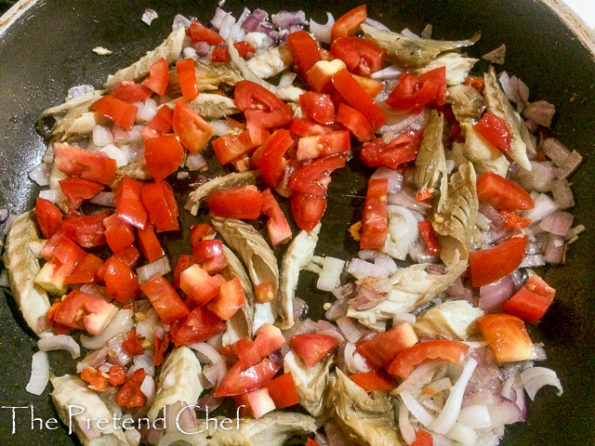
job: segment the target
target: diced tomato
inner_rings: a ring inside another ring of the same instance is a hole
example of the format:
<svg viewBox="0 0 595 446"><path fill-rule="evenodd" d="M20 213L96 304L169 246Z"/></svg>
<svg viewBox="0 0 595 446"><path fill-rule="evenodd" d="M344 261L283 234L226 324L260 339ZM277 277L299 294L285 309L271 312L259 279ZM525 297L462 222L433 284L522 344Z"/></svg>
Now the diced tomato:
<svg viewBox="0 0 595 446"><path fill-rule="evenodd" d="M202 342L225 331L227 326L222 320L210 311L200 307L195 307L184 319L180 319L171 323L170 331L172 340L175 346L192 344Z"/></svg>
<svg viewBox="0 0 595 446"><path fill-rule="evenodd" d="M227 373L214 391L214 396L218 398L228 396L233 396L256 390L266 385L276 374L281 367L267 357L257 364L245 370L242 369L239 361L229 369Z"/></svg>
<svg viewBox="0 0 595 446"><path fill-rule="evenodd" d="M223 320L228 320L245 304L245 297L241 282L237 276L221 285L218 296L208 304L207 308Z"/></svg>
<svg viewBox="0 0 595 446"><path fill-rule="evenodd" d="M110 93L113 96L123 101L131 104L137 102L143 101L151 97L152 91L148 88L142 85L130 80L124 80L116 84Z"/></svg>
<svg viewBox="0 0 595 446"><path fill-rule="evenodd" d="M408 162L415 161L423 135L422 131L416 130L410 130L403 133L391 141L388 145L380 138L373 141L364 143L360 156L362 161L367 165L371 167L383 166L395 169Z"/></svg>
<svg viewBox="0 0 595 446"><path fill-rule="evenodd" d="M208 274L214 274L220 272L227 266L227 262L223 252L223 244L221 240L217 239L211 240L203 240L193 245L193 255L197 262L201 264Z"/></svg>
<svg viewBox="0 0 595 446"><path fill-rule="evenodd" d="M334 59L329 61L325 60L318 61L310 68L306 74L306 81L311 90L318 92L329 92L331 89L332 76L339 71L346 68L345 63L339 59Z"/></svg>
<svg viewBox="0 0 595 446"><path fill-rule="evenodd" d="M142 345L139 337L136 332L135 328L132 328L128 335L127 340L122 343L123 348L129 355L134 356L141 355L144 353L144 349Z"/></svg>
<svg viewBox="0 0 595 446"><path fill-rule="evenodd" d="M477 90L480 94L483 93L484 85L484 79L481 77L477 77L467 76L464 81L464 85L470 86Z"/></svg>
<svg viewBox="0 0 595 446"><path fill-rule="evenodd" d="M370 74L383 68L386 52L369 40L358 37L340 37L333 40L331 47L331 53L336 57L344 61L349 71L364 76L370 76Z"/></svg>
<svg viewBox="0 0 595 446"><path fill-rule="evenodd" d="M510 148L510 142L511 136L504 120L494 114L489 112L485 112L480 121L475 126L475 130L487 141L492 145L504 151L508 151Z"/></svg>
<svg viewBox="0 0 595 446"><path fill-rule="evenodd" d="M335 107L329 95L321 93L311 92L307 92L300 95L299 100L301 108L306 114L309 117L313 120L321 124L327 125L332 124L335 120Z"/></svg>
<svg viewBox="0 0 595 446"><path fill-rule="evenodd" d="M435 255L440 252L440 244L438 238L430 221L425 220L425 221L418 222L418 224L420 231L428 252Z"/></svg>
<svg viewBox="0 0 595 446"><path fill-rule="evenodd" d="M142 131L142 136L144 140L164 135L172 131L172 122L173 110L166 105L162 105L158 110L156 114L153 118Z"/></svg>
<svg viewBox="0 0 595 446"><path fill-rule="evenodd" d="M159 274L155 274L147 281L140 285L141 290L148 298L156 312L164 323L169 324L188 315L189 311L173 286L164 277Z"/></svg>
<svg viewBox="0 0 595 446"><path fill-rule="evenodd" d="M65 218L62 225L63 231L66 236L84 248L90 248L104 245L106 241L105 234L105 227L102 220L107 217L109 211L103 211L96 214L89 215L85 215L73 212L69 213Z"/></svg>
<svg viewBox="0 0 595 446"><path fill-rule="evenodd" d="M506 226L511 229L526 228L531 225L531 220L526 218L521 217L518 213L514 211L503 210L499 211L500 215L504 218Z"/></svg>
<svg viewBox="0 0 595 446"><path fill-rule="evenodd" d="M267 385L267 387L269 394L273 400L276 408L284 408L293 406L299 404L296 386L291 372L288 372L270 381Z"/></svg>
<svg viewBox="0 0 595 446"><path fill-rule="evenodd" d="M116 314L118 308L103 299L89 294L83 293L77 290L73 290L66 296L63 299L53 314L53 319L60 324L75 329L81 330L85 329L90 335L98 335L107 325Z"/></svg>
<svg viewBox="0 0 595 446"><path fill-rule="evenodd" d="M131 130L134 125L138 108L112 95L106 95L94 102L90 107L93 110L99 113L121 127L129 131Z"/></svg>
<svg viewBox="0 0 595 446"><path fill-rule="evenodd" d="M242 186L229 189L215 191L208 196L207 199L211 215L218 216L225 218L244 219L255 219L259 217L262 206L262 196L255 186L250 185L248 186Z"/></svg>
<svg viewBox="0 0 595 446"><path fill-rule="evenodd" d="M477 319L476 323L482 337L490 346L494 354L496 361L500 363L524 361L535 359L535 348L526 330L523 320L515 316L504 314L488 314Z"/></svg>
<svg viewBox="0 0 595 446"><path fill-rule="evenodd" d="M195 247L200 241L205 240L209 240L217 233L211 224L193 224L191 227L191 235L190 233L191 243L192 247Z"/></svg>
<svg viewBox="0 0 595 446"><path fill-rule="evenodd" d="M149 139L144 142L145 149L144 156L147 166L151 174L155 181L161 181L171 174L175 172L182 163L184 159L184 149L176 137L172 135L164 135Z"/></svg>
<svg viewBox="0 0 595 446"><path fill-rule="evenodd" d="M342 124L355 136L358 141L362 142L371 140L374 136L374 131L370 124L362 113L355 109L343 103L340 103L336 116L336 121Z"/></svg>
<svg viewBox="0 0 595 446"><path fill-rule="evenodd" d="M117 254L112 255L130 268L134 268L136 265L140 257L140 253L136 247L133 245L128 248Z"/></svg>
<svg viewBox="0 0 595 446"><path fill-rule="evenodd" d="M246 126L246 127L249 132L250 138L255 147L263 145L267 141L271 134L270 131L265 128L258 126L252 123Z"/></svg>
<svg viewBox="0 0 595 446"><path fill-rule="evenodd" d="M239 395L233 397L237 407L241 407L245 411L244 413L250 415L255 418L259 418L275 409L275 405L266 387L265 387ZM243 414L241 410L239 414Z"/></svg>
<svg viewBox="0 0 595 446"><path fill-rule="evenodd" d="M211 62L226 63L229 61L229 53L227 47L223 46L218 46L214 48L211 54Z"/></svg>
<svg viewBox="0 0 595 446"><path fill-rule="evenodd" d="M273 248L291 239L292 235L291 229L283 212L269 188L262 193L263 201L262 212L269 217L266 224L268 236Z"/></svg>
<svg viewBox="0 0 595 446"><path fill-rule="evenodd" d="M324 134L333 131L331 127L326 126L318 124L308 119L298 118L294 118L291 123L289 130L293 135L304 137Z"/></svg>
<svg viewBox="0 0 595 446"><path fill-rule="evenodd" d="M182 272L180 276L180 288L193 300L199 305L205 305L219 294L220 287L225 281L221 275L210 276L207 272L198 265L195 264L189 267Z"/></svg>
<svg viewBox="0 0 595 446"><path fill-rule="evenodd" d="M373 391L391 391L395 386L394 379L387 375L382 371L373 371L369 372L363 372L348 376L351 380L368 392Z"/></svg>
<svg viewBox="0 0 595 446"><path fill-rule="evenodd" d="M147 399L145 395L141 390L141 386L146 376L144 369L141 368L136 370L132 376L122 385L115 398L116 403L124 409L128 410L144 406Z"/></svg>
<svg viewBox="0 0 595 446"><path fill-rule="evenodd" d="M144 228L147 221L147 213L141 199L141 191L143 183L124 175L117 190L115 195L116 213L121 220L135 227L140 229Z"/></svg>
<svg viewBox="0 0 595 446"><path fill-rule="evenodd" d="M330 180L330 176L333 171L346 165L348 154L341 153L320 158L308 164L304 165L295 171L290 180L289 185L294 192L313 195L319 197L325 197Z"/></svg>
<svg viewBox="0 0 595 446"><path fill-rule="evenodd" d="M291 196L290 203L292 215L296 224L299 228L309 232L313 230L323 217L327 204L327 199L316 196L294 192Z"/></svg>
<svg viewBox="0 0 595 446"><path fill-rule="evenodd" d="M154 335L153 338L153 346L154 352L153 357L154 365L159 366L162 364L165 354L170 344L170 337L169 333L166 333L162 341L158 336Z"/></svg>
<svg viewBox="0 0 595 446"><path fill-rule="evenodd" d="M51 237L53 234L57 232L61 225L63 217L62 213L51 201L38 197L36 200L36 220L39 228L42 234L46 239Z"/></svg>
<svg viewBox="0 0 595 446"><path fill-rule="evenodd" d="M275 288L275 283L268 281L270 282L256 283L254 285L254 289L255 299L258 303L271 302L275 297L276 293Z"/></svg>
<svg viewBox="0 0 595 446"><path fill-rule="evenodd" d="M501 278L513 272L521 263L524 257L527 244L527 236L519 238L514 238L507 240L492 248L474 251L470 253L469 259L471 283L473 287L480 287L496 281Z"/></svg>
<svg viewBox="0 0 595 446"><path fill-rule="evenodd" d="M310 438L309 437L306 441L305 446L320 446L317 442Z"/></svg>
<svg viewBox="0 0 595 446"><path fill-rule="evenodd" d="M199 93L194 64L194 60L190 58L186 58L176 62L176 70L178 77L179 83L183 98L186 101L190 101L196 98Z"/></svg>
<svg viewBox="0 0 595 446"><path fill-rule="evenodd" d="M62 264L72 263L72 268L80 260L84 257L85 253L78 245L67 236L65 235L63 230L59 230L49 239L45 243L40 253L42 258L49 261L50 260L55 259Z"/></svg>
<svg viewBox="0 0 595 446"><path fill-rule="evenodd" d="M285 344L285 339L279 328L267 323L263 325L257 330L255 339L252 341L247 338L242 338L234 344L235 353L238 357L242 370L252 366L279 349Z"/></svg>
<svg viewBox="0 0 595 446"><path fill-rule="evenodd" d="M129 267L116 257L112 256L105 263L105 271L103 276L106 286L106 291L108 296L122 303L125 303L136 298L138 292L139 286L138 280L136 275Z"/></svg>
<svg viewBox="0 0 595 446"><path fill-rule="evenodd" d="M62 325L58 323L54 320L54 315L57 310L61 304L61 300L56 298L54 302L51 306L47 313L45 318L47 323L52 326L57 334L69 334L72 330L70 327Z"/></svg>
<svg viewBox="0 0 595 446"><path fill-rule="evenodd" d="M347 103L349 105L362 113L371 125L374 130L379 129L385 122L387 117L383 110L378 106L347 70L343 69L332 76L332 84L336 90Z"/></svg>
<svg viewBox="0 0 595 446"><path fill-rule="evenodd" d="M206 27L196 20L193 20L189 29L189 34L193 42L204 41L211 45L217 45L225 42L224 40L217 32Z"/></svg>
<svg viewBox="0 0 595 446"><path fill-rule="evenodd" d="M169 69L168 64L165 58L161 58L153 64L150 68L149 72L149 76L142 81L142 85L150 89L156 93L161 96L165 95L169 82Z"/></svg>
<svg viewBox="0 0 595 446"><path fill-rule="evenodd" d="M479 199L490 204L499 210L527 210L534 208L534 203L531 197L522 187L511 181L497 174L490 172L486 172L477 179L477 191Z"/></svg>
<svg viewBox="0 0 595 446"><path fill-rule="evenodd" d="M81 204L85 200L92 198L104 189L104 185L88 180L81 178L71 177L59 181L60 186L63 193L66 197L70 205L70 209L77 209Z"/></svg>
<svg viewBox="0 0 595 446"><path fill-rule="evenodd" d="M179 229L178 214L179 216L178 206L171 185L165 181L158 182L144 183L141 190L141 198L145 207L149 212L149 220L154 226L157 233L171 231L175 231Z"/></svg>
<svg viewBox="0 0 595 446"><path fill-rule="evenodd" d="M322 59L316 41L305 31L301 30L290 34L287 38L287 45L292 54L300 74L304 79L308 71L314 64Z"/></svg>
<svg viewBox="0 0 595 446"><path fill-rule="evenodd" d="M358 343L356 349L359 354L364 357L370 366L375 369L379 369L390 363L399 352L414 345L419 341L411 323L403 322L391 329L376 335L371 339Z"/></svg>
<svg viewBox="0 0 595 446"><path fill-rule="evenodd" d="M165 253L155 233L153 225L147 224L144 229L137 229L138 239L140 249L145 257L149 262L153 262L158 259L162 257Z"/></svg>
<svg viewBox="0 0 595 446"><path fill-rule="evenodd" d="M388 231L387 197L388 183L388 178L379 178L369 180L367 195L365 200L360 237L360 249L380 249L384 247Z"/></svg>
<svg viewBox="0 0 595 446"><path fill-rule="evenodd" d="M77 262L76 266L72 272L66 277L65 282L67 284L77 284L92 283L96 281L97 273L100 270L104 263L102 259L92 254L88 253L81 260Z"/></svg>
<svg viewBox="0 0 595 446"><path fill-rule="evenodd" d="M416 194L415 201L420 202L428 201L429 200L433 198L434 194L433 190L429 188L424 187Z"/></svg>
<svg viewBox="0 0 595 446"><path fill-rule="evenodd" d="M440 359L455 364L460 365L470 347L462 342L447 340L432 340L419 343L400 351L391 362L387 369L389 374L402 379L406 379L417 365L428 359Z"/></svg>
<svg viewBox="0 0 595 446"><path fill-rule="evenodd" d="M132 227L117 217L117 214L113 214L104 219L103 223L105 227L105 237L108 245L113 253L119 253L132 245L135 240L135 236Z"/></svg>
<svg viewBox="0 0 595 446"><path fill-rule="evenodd" d="M349 11L345 14L337 19L333 25L331 31L331 40L341 37L346 37L355 34L358 30L360 26L367 19L367 10L366 5L361 5Z"/></svg>
<svg viewBox="0 0 595 446"><path fill-rule="evenodd" d="M529 323L534 323L541 319L552 303L555 295L555 289L551 288L546 282L537 275L532 275L527 282L517 293L504 303L504 311L509 314L516 316Z"/></svg>
<svg viewBox="0 0 595 446"><path fill-rule="evenodd" d="M410 446L433 446L433 438L431 434L421 429L420 429L416 431L414 443L413 441Z"/></svg>
<svg viewBox="0 0 595 446"><path fill-rule="evenodd" d="M89 384L89 388L96 391L101 392L108 388L108 378L102 373L93 367L86 367L81 373L80 378Z"/></svg>
<svg viewBox="0 0 595 446"><path fill-rule="evenodd" d="M384 83L376 81L370 78L354 74L353 75L354 78L358 83L370 97L375 98L384 90Z"/></svg>
<svg viewBox="0 0 595 446"><path fill-rule="evenodd" d="M117 386L123 384L126 380L126 369L120 366L114 365L110 368L108 381L111 386Z"/></svg>
<svg viewBox="0 0 595 446"><path fill-rule="evenodd" d="M281 182L286 164L285 153L293 146L294 142L289 131L284 129L280 129L273 133L263 146L259 169L260 168L262 179L266 185L273 188L278 186Z"/></svg>
<svg viewBox="0 0 595 446"><path fill-rule="evenodd" d="M175 288L180 288L180 277L183 271L197 263L192 255L182 254L178 259L176 266L174 270L174 284Z"/></svg>
<svg viewBox="0 0 595 446"><path fill-rule="evenodd" d="M108 185L112 184L115 178L116 170L116 161L102 154L94 152L90 152L67 144L56 142L54 145L54 159L56 167L62 172L70 175L79 176L85 179Z"/></svg>
<svg viewBox="0 0 595 446"><path fill-rule="evenodd" d="M446 86L446 74L445 67L440 67L428 72L424 73L419 76L406 72L402 74L396 87L386 100L386 104L397 110L406 111L416 114L420 113L426 105L441 106L445 104Z"/></svg>
<svg viewBox="0 0 595 446"><path fill-rule="evenodd" d="M251 44L246 41L240 41L233 44L235 48L238 52L239 56L244 58L251 53L253 53L256 51L254 47Z"/></svg>
<svg viewBox="0 0 595 446"><path fill-rule="evenodd" d="M318 158L340 153L349 152L351 148L349 132L345 130L341 130L315 136L303 137L298 141L297 160L302 161L304 160Z"/></svg>
<svg viewBox="0 0 595 446"><path fill-rule="evenodd" d="M244 80L236 83L234 91L234 100L238 108L244 112L248 124L267 129L279 127L283 126L290 122L293 116L291 111L287 105L274 94L265 88L251 81Z"/></svg>
<svg viewBox="0 0 595 446"><path fill-rule="evenodd" d="M317 333L306 333L308 334L295 335L290 338L290 346L309 367L313 367L315 365L336 348L339 342L337 338L329 335Z"/></svg>
<svg viewBox="0 0 595 446"><path fill-rule="evenodd" d="M210 124L207 122L187 105L180 100L176 100L176 104L174 109L172 121L173 129L175 133L179 138L183 146L189 151L193 153L197 153L204 149L213 135L214 131Z"/></svg>
<svg viewBox="0 0 595 446"><path fill-rule="evenodd" d="M256 147L256 144L252 142L250 131L245 129L242 133L231 135L223 135L213 140L212 145L216 155L221 164L226 164L231 162L241 156L246 154L250 154Z"/></svg>

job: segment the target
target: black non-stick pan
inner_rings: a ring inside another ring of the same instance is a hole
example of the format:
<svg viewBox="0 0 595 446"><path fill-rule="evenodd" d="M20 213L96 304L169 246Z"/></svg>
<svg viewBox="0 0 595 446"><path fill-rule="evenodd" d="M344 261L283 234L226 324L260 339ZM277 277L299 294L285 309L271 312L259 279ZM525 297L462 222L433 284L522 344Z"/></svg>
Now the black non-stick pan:
<svg viewBox="0 0 595 446"><path fill-rule="evenodd" d="M577 205L574 211L577 223L585 224L587 230L570 250L566 265L549 268L545 273L546 280L558 290L554 305L532 334L533 339L544 341L549 358L545 365L556 370L564 386L564 394L558 398L552 389L542 390L534 403L530 404L527 423L509 427L502 444L507 446L546 445L595 445L595 314L593 278L594 224L593 199L595 162L592 156L595 140L595 65L592 51L594 38L583 30L580 39L550 6L558 1L508 0L394 0L367 2L369 15L396 29L407 27L419 33L428 22L432 24L436 38L461 39L481 30L482 38L469 52L477 57L503 43L507 46L505 69L521 78L530 86L532 98L545 99L557 105L558 114L551 132L564 143L580 152L586 158L580 170L572 177ZM18 1L16 15L0 17L0 208L7 208L14 213L25 211L33 205L37 189L27 178L27 172L39 163L46 145L35 129L36 120L43 109L62 102L69 87L83 82L101 86L108 74L127 65L158 44L168 34L174 15L180 13L209 21L217 1L81 0ZM62 424L57 429L32 419L32 414L43 423L57 416L50 401L49 390L38 398L25 392L36 342L9 295L0 291L0 445L69 445L77 442ZM365 183L358 171L338 175L329 193L338 195L323 220L324 233L318 249L326 254L345 257L356 248L345 236L346 221L354 220L361 203L357 198L345 199L345 189L357 196L364 191ZM276 12L281 9L304 9L306 13L321 22L325 21L325 11L330 9L336 17L360 3L355 1L328 2L287 0L283 1L227 1L225 8L238 14L244 6ZM300 295L310 301L314 311L319 310L322 297L306 279L300 286ZM149 27L140 21L146 6L155 9L160 17ZM91 51L98 45L114 51L110 56L98 56ZM51 362L55 365L67 357L54 354Z"/></svg>

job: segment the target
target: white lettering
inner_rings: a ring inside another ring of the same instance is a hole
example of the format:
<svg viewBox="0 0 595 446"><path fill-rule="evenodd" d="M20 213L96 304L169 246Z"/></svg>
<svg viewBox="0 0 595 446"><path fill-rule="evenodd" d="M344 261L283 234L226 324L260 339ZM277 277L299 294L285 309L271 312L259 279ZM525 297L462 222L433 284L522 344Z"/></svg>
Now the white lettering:
<svg viewBox="0 0 595 446"><path fill-rule="evenodd" d="M73 434L72 418L79 415L83 414L85 412L85 408L81 406L75 405L68 405L68 423L69 435ZM75 408L81 410L77 413L73 412L74 407ZM87 420L87 425L90 430L89 424L89 420Z"/></svg>
<svg viewBox="0 0 595 446"><path fill-rule="evenodd" d="M3 409L11 409L12 411L12 427L11 434L14 435L16 431L16 409L26 409L29 407L27 406L1 406L0 408Z"/></svg>
<svg viewBox="0 0 595 446"><path fill-rule="evenodd" d="M132 418L126 418L122 419L122 429L126 430L130 429L134 427L134 419Z"/></svg>
<svg viewBox="0 0 595 446"><path fill-rule="evenodd" d="M180 418L185 409L189 409L193 410L198 406L194 405L187 405L189 406L184 406L177 414L175 420L176 427L178 431L185 435L190 435L198 433L202 433L202 431L194 432L189 432L184 430L181 426L180 422Z"/></svg>
<svg viewBox="0 0 595 446"><path fill-rule="evenodd" d="M39 422L39 430L43 430L43 421L41 418L37 418L35 417L35 413L33 405L30 406L31 418L31 430L35 430L35 422Z"/></svg>
<svg viewBox="0 0 595 446"><path fill-rule="evenodd" d="M231 430L233 427L233 420L229 418L222 418L224 419L220 420L220 428L224 430ZM229 424L229 427L224 426L225 423Z"/></svg>
<svg viewBox="0 0 595 446"><path fill-rule="evenodd" d="M242 408L246 408L246 406L245 405L241 405L239 406L238 406L236 414L236 427L239 431L240 427L240 411Z"/></svg>
<svg viewBox="0 0 595 446"><path fill-rule="evenodd" d="M51 430L56 430L59 428L58 421L56 418L50 418L45 422L46 429Z"/></svg>
<svg viewBox="0 0 595 446"><path fill-rule="evenodd" d="M104 429L108 428L110 421L108 418L99 418L96 423L96 427L101 431L106 430Z"/></svg>

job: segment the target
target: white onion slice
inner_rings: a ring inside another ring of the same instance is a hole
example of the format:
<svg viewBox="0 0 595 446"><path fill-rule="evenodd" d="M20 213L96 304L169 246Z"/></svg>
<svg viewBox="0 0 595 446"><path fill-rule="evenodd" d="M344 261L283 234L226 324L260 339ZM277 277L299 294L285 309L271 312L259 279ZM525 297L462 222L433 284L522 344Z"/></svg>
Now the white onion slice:
<svg viewBox="0 0 595 446"><path fill-rule="evenodd" d="M156 390L155 382L153 377L147 374L144 379L140 387L141 392L146 396L149 401L150 401L154 398Z"/></svg>
<svg viewBox="0 0 595 446"><path fill-rule="evenodd" d="M555 202L551 200L551 198L545 194L542 193L537 195L531 194L534 201L534 208L530 210L524 212L523 217L530 219L534 224L556 211L558 207Z"/></svg>
<svg viewBox="0 0 595 446"><path fill-rule="evenodd" d="M459 415L464 394L465 389L470 378L477 365L477 361L471 357L464 365L462 373L453 387L441 412L438 417L432 424L432 429L438 433L445 434L450 430L455 423Z"/></svg>
<svg viewBox="0 0 595 446"><path fill-rule="evenodd" d="M134 323L132 319L132 310L128 309L120 309L102 332L96 336L89 336L85 334L81 334L80 339L81 344L86 348L92 350L100 348L106 344L109 339L116 335L121 333L125 334L129 333L132 328Z"/></svg>
<svg viewBox="0 0 595 446"><path fill-rule="evenodd" d="M327 24L320 24L311 19L309 23L309 29L311 33L315 35L317 39L324 43L330 44L331 40L331 29L335 21L334 16L329 12L327 12Z"/></svg>
<svg viewBox="0 0 595 446"><path fill-rule="evenodd" d="M32 366L30 379L26 387L26 391L35 395L41 395L44 391L49 381L50 369L47 353L40 351L33 354L32 359Z"/></svg>
<svg viewBox="0 0 595 446"><path fill-rule="evenodd" d="M224 119L217 119L219 120L214 120L209 122L209 123L213 129L214 133L214 135L218 136L227 135L233 129L229 123Z"/></svg>
<svg viewBox="0 0 595 446"><path fill-rule="evenodd" d="M403 182L403 177L402 173L383 166L376 169L376 171L372 174L371 179L375 179L388 178L388 187L387 189L388 193L397 193L401 189Z"/></svg>
<svg viewBox="0 0 595 446"><path fill-rule="evenodd" d="M98 149L98 152L105 154L109 158L115 160L117 167L122 167L127 165L129 161L128 157L124 151L118 147L110 143Z"/></svg>
<svg viewBox="0 0 595 446"><path fill-rule="evenodd" d="M154 376L155 370L153 355L153 349L145 349L144 353L133 357L133 365L128 372L128 376L130 376L137 370L143 368L147 376Z"/></svg>
<svg viewBox="0 0 595 446"><path fill-rule="evenodd" d="M333 291L340 283L340 276L343 270L345 263L345 261L334 257L326 256L323 261L322 269L317 282L317 288L324 291Z"/></svg>
<svg viewBox="0 0 595 446"><path fill-rule="evenodd" d="M471 428L463 424L455 423L446 435L446 437L457 442L464 446L472 446L476 444L476 440L477 436L476 432Z"/></svg>
<svg viewBox="0 0 595 446"><path fill-rule="evenodd" d="M46 190L41 190L39 193L39 197L47 200L53 203L55 203L58 201L61 190L48 189L44 189Z"/></svg>
<svg viewBox="0 0 595 446"><path fill-rule="evenodd" d="M457 422L465 425L475 429L481 429L490 427L492 423L490 415L487 406L476 404L478 405L473 405L462 408L460 412L458 417Z"/></svg>
<svg viewBox="0 0 595 446"><path fill-rule="evenodd" d="M49 164L41 163L31 170L28 175L30 179L40 186L44 187L49 185L49 179L51 167Z"/></svg>
<svg viewBox="0 0 595 446"><path fill-rule="evenodd" d="M403 438L407 444L412 444L415 440L415 431L409 419L409 412L406 405L402 401L399 407L399 411L398 422L400 431Z"/></svg>
<svg viewBox="0 0 595 446"><path fill-rule="evenodd" d="M140 283L144 283L154 275L157 274L164 275L171 272L171 266L169 260L167 256L163 256L155 261L141 267L137 268L138 279Z"/></svg>
<svg viewBox="0 0 595 446"><path fill-rule="evenodd" d="M335 321L337 325L342 334L348 342L354 343L360 340L363 336L368 330L359 327L354 320L346 316L342 316Z"/></svg>
<svg viewBox="0 0 595 446"><path fill-rule="evenodd" d="M206 342L188 345L197 352L199 360L203 363L207 362L210 364L203 368L203 374L213 387L220 382L227 372L227 367L224 359L218 351Z"/></svg>
<svg viewBox="0 0 595 446"><path fill-rule="evenodd" d="M101 191L89 200L91 204L92 203L100 206L109 207L115 207L115 193L111 191Z"/></svg>
<svg viewBox="0 0 595 446"><path fill-rule="evenodd" d="M199 153L194 153L196 154L191 154L187 155L186 160L186 167L191 171L195 171L200 170L207 166L207 162L203 155Z"/></svg>
<svg viewBox="0 0 595 446"><path fill-rule="evenodd" d="M103 147L109 144L113 144L114 140L112 133L107 127L100 125L94 125L92 132L92 140L93 144L99 147Z"/></svg>
<svg viewBox="0 0 595 446"><path fill-rule="evenodd" d="M375 28L383 30L389 30L389 28L387 26L380 22L376 20L372 19L368 17L368 18L365 19L365 24L366 24Z"/></svg>
<svg viewBox="0 0 595 446"><path fill-rule="evenodd" d="M422 424L426 427L428 427L434 422L434 418L414 397L409 391L404 391L400 393L401 400L406 406L413 416Z"/></svg>
<svg viewBox="0 0 595 446"><path fill-rule="evenodd" d="M442 363L438 360L432 360L430 361L426 361L414 369L410 375L396 388L395 392L398 394L404 391L410 390L413 392L417 391L430 379L433 374L435 369Z"/></svg>
<svg viewBox="0 0 595 446"><path fill-rule="evenodd" d="M532 367L521 372L520 376L524 387L532 401L537 393L544 386L548 385L556 387L558 390L557 396L561 396L563 392L561 383L555 371L544 367Z"/></svg>
<svg viewBox="0 0 595 446"><path fill-rule="evenodd" d="M371 371L366 361L360 354L356 352L356 345L350 342L346 342L344 349L344 357L346 365L350 373L355 374L355 373L366 372Z"/></svg>
<svg viewBox="0 0 595 446"><path fill-rule="evenodd" d="M75 341L73 337L68 335L60 334L61 335L47 336L49 337L40 338L37 343L40 350L45 352L49 351L64 350L68 351L71 355L74 360L80 356L80 348L79 344Z"/></svg>
<svg viewBox="0 0 595 446"><path fill-rule="evenodd" d="M146 8L141 18L141 21L147 25L150 26L153 21L158 18L158 15L156 11L152 9L148 8Z"/></svg>

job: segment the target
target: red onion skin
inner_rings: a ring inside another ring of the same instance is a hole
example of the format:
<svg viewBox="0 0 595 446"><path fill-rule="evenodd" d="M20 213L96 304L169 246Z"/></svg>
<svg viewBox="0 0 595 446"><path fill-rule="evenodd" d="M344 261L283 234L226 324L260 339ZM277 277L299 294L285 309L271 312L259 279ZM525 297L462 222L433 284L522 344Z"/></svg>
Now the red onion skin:
<svg viewBox="0 0 595 446"><path fill-rule="evenodd" d="M378 304L387 299L387 295L382 295L366 287L361 287L356 297L350 301L350 305L357 311L363 311L371 309L377 306Z"/></svg>
<svg viewBox="0 0 595 446"><path fill-rule="evenodd" d="M517 290L511 276L509 275L493 283L481 287L479 291L479 307L486 312L493 312L498 310L504 302L514 294Z"/></svg>

